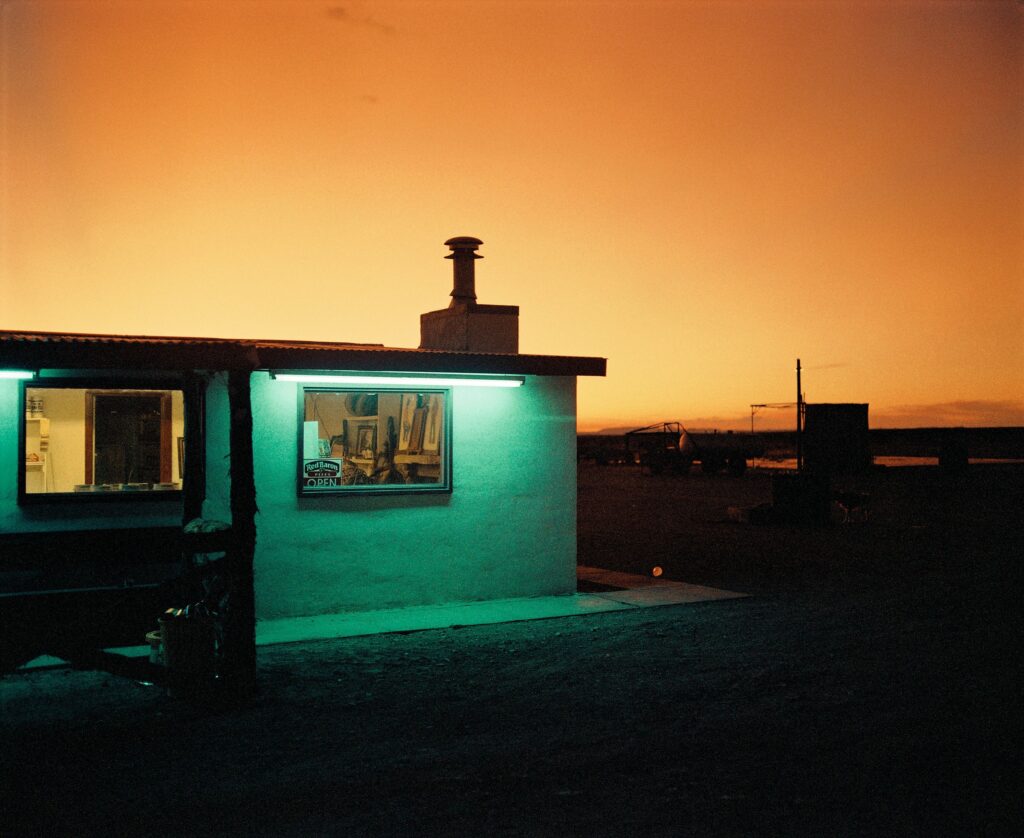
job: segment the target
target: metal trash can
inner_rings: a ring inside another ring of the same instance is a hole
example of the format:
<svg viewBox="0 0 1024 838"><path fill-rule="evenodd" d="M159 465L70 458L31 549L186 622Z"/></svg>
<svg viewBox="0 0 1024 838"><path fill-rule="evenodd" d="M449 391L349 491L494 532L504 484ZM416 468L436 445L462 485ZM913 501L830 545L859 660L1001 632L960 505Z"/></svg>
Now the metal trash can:
<svg viewBox="0 0 1024 838"><path fill-rule="evenodd" d="M213 683L215 671L214 621L209 615L181 609L170 609L159 621L164 663L168 667L172 691L176 688L187 691L199 689Z"/></svg>

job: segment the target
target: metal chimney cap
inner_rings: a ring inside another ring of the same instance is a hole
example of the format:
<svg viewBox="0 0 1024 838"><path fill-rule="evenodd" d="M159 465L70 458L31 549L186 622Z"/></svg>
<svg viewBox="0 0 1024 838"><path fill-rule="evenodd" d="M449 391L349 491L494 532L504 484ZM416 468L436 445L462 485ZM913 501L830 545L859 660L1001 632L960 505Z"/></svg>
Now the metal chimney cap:
<svg viewBox="0 0 1024 838"><path fill-rule="evenodd" d="M451 238L444 242L445 245L450 247L453 251L457 249L467 249L474 250L484 243L479 239L474 237L464 236Z"/></svg>

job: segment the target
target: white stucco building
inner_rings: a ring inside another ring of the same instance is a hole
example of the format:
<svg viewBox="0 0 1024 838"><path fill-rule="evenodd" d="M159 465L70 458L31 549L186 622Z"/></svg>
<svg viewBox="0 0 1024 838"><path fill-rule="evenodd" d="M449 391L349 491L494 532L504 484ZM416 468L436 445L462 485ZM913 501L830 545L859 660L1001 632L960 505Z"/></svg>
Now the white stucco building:
<svg viewBox="0 0 1024 838"><path fill-rule="evenodd" d="M451 306L421 317L421 346L411 349L337 343L69 334L0 331L0 595L11 598L48 592L154 591L173 570L183 524L197 517L232 521L232 465L250 442L256 506L254 584L257 619L267 619L441 603L574 593L575 585L576 513L576 378L606 373L604 358L519 354L517 307L477 304L472 271L479 240L449 239L456 268ZM239 381L252 414L251 433L237 418Z"/></svg>

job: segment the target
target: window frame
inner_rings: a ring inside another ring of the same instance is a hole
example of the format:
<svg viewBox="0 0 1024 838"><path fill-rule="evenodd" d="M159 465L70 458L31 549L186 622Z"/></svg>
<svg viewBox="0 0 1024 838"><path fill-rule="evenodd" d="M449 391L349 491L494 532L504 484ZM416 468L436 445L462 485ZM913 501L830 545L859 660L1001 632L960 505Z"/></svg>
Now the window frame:
<svg viewBox="0 0 1024 838"><path fill-rule="evenodd" d="M27 492L25 463L26 451L26 394L28 389L71 389L84 391L88 400L88 393L105 390L135 390L143 394L153 394L157 391L177 391L181 393L183 414L183 429L188 427L188 413L191 408L183 380L179 377L152 377L138 378L114 375L90 375L78 377L39 377L19 382L17 413L17 505L22 506L53 504L167 502L181 503L183 489L124 492ZM90 425L89 417L85 416L83 431Z"/></svg>
<svg viewBox="0 0 1024 838"><path fill-rule="evenodd" d="M432 494L451 494L454 486L453 471L452 430L452 388L440 386L377 386L340 385L307 383L297 385L296 444L293 454L296 494L301 499L355 496ZM305 404L306 393L395 393L438 394L444 397L443 409L444 425L441 436L441 480L435 484L356 484L325 489L309 489L304 486L301 470L304 440Z"/></svg>

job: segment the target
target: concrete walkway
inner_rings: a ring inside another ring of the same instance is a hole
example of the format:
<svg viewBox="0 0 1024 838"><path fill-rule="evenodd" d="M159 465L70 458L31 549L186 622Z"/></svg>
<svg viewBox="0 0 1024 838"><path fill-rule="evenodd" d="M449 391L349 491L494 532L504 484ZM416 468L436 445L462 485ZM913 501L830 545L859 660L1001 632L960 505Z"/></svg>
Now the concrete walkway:
<svg viewBox="0 0 1024 838"><path fill-rule="evenodd" d="M577 576L579 580L617 589L601 592L414 607L398 609L259 621L257 625L256 644L261 645L396 632L588 615L596 613L727 599L742 598L744 594L673 581L622 573L578 565Z"/></svg>
<svg viewBox="0 0 1024 838"><path fill-rule="evenodd" d="M578 565L577 580L615 590L564 595L410 607L396 609L265 620L257 621L256 646L389 633L589 615L597 613L729 599L742 598L745 594L657 578L634 575ZM106 650L122 655L140 657L149 654L149 646L141 645ZM64 665L62 660L48 656L41 656L21 668L34 668Z"/></svg>

